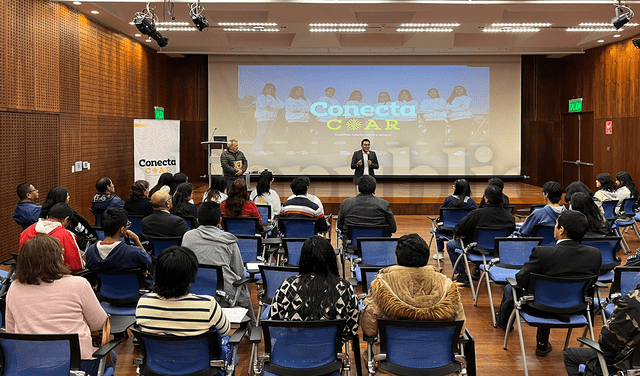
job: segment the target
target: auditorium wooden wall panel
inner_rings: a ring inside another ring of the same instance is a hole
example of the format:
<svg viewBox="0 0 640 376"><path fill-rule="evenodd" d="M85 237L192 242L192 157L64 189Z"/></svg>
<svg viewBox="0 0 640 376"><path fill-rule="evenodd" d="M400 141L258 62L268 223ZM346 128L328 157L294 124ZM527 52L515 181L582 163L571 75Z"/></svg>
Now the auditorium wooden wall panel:
<svg viewBox="0 0 640 376"><path fill-rule="evenodd" d="M640 166L637 161L638 159L635 152L638 146L638 140L640 140L640 119L636 117L632 118L623 118L617 119L613 118L605 119L613 122L613 132L610 136L605 134L605 128L604 119L595 119L594 130L594 174L604 172L609 173L613 176L620 171L627 171L632 177L636 181L640 180Z"/></svg>
<svg viewBox="0 0 640 376"><path fill-rule="evenodd" d="M41 111L57 112L60 110L59 99L59 86L60 64L59 58L60 46L59 36L60 22L60 6L51 2L43 2L39 1L35 2L34 11L27 19L33 26L34 42L32 46L34 53L34 81L33 79L34 91L35 109ZM39 22L34 19L34 15L49 20L46 22Z"/></svg>
<svg viewBox="0 0 640 376"><path fill-rule="evenodd" d="M33 1L7 0L7 15L6 19L7 31L4 35L6 43L7 62L6 77L7 108L20 109L34 109L34 42L35 36L33 30L35 9Z"/></svg>
<svg viewBox="0 0 640 376"><path fill-rule="evenodd" d="M7 73L7 38L1 36L7 34L7 0L0 0L0 109L6 109L7 105L6 85Z"/></svg>
<svg viewBox="0 0 640 376"><path fill-rule="evenodd" d="M79 88L80 72L79 66L80 62L79 23L78 12L68 7L62 6L59 11L60 15L60 43L59 64L60 112L80 113L80 92Z"/></svg>

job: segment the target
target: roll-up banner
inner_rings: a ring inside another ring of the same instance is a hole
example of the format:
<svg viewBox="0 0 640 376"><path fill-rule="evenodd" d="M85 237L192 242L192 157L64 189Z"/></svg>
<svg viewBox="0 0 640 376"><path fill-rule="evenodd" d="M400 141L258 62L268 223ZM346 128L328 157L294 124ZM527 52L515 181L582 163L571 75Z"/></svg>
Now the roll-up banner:
<svg viewBox="0 0 640 376"><path fill-rule="evenodd" d="M180 120L134 119L134 162L135 180L145 180L149 182L152 187L156 184L160 175L168 172L174 174L179 172L180 162Z"/></svg>

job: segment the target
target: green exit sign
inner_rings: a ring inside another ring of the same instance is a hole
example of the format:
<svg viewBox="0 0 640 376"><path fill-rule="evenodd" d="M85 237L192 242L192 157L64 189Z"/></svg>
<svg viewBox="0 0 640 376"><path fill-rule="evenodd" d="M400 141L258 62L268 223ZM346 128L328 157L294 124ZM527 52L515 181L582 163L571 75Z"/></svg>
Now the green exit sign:
<svg viewBox="0 0 640 376"><path fill-rule="evenodd" d="M155 106L155 119L162 120L164 119L164 108L162 107Z"/></svg>
<svg viewBox="0 0 640 376"><path fill-rule="evenodd" d="M576 98L578 99L573 99L569 100L569 111L570 113L575 112L582 112L582 105L583 99L581 98Z"/></svg>

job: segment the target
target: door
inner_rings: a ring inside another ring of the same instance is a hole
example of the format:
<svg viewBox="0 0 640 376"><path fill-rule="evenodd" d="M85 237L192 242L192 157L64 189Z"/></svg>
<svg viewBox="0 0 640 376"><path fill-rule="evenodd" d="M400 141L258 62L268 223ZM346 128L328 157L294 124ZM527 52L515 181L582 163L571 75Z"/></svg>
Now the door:
<svg viewBox="0 0 640 376"><path fill-rule="evenodd" d="M589 187L593 189L594 185L593 160L593 112L582 112L578 113L564 114L563 119L562 146L563 146L562 177L562 185L565 189L572 181L581 181Z"/></svg>

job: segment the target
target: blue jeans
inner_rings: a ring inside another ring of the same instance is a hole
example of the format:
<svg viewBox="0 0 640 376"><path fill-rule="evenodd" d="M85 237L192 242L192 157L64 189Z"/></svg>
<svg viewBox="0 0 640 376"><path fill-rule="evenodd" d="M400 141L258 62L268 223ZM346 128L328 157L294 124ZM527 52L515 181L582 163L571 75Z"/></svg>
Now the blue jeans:
<svg viewBox="0 0 640 376"><path fill-rule="evenodd" d="M448 254L449 254L452 265L454 265L459 256L455 251L455 249L462 249L461 244L459 239L455 239L447 242L446 246ZM461 259L461 261L454 270L454 274L459 274L464 272L465 268L463 263Z"/></svg>
<svg viewBox="0 0 640 376"><path fill-rule="evenodd" d="M99 368L100 360L98 359L93 359L91 360L81 360L81 364L80 369L90 376L97 376ZM113 363L106 363L105 370L111 366L116 364L117 358L115 351L110 351L113 358Z"/></svg>

